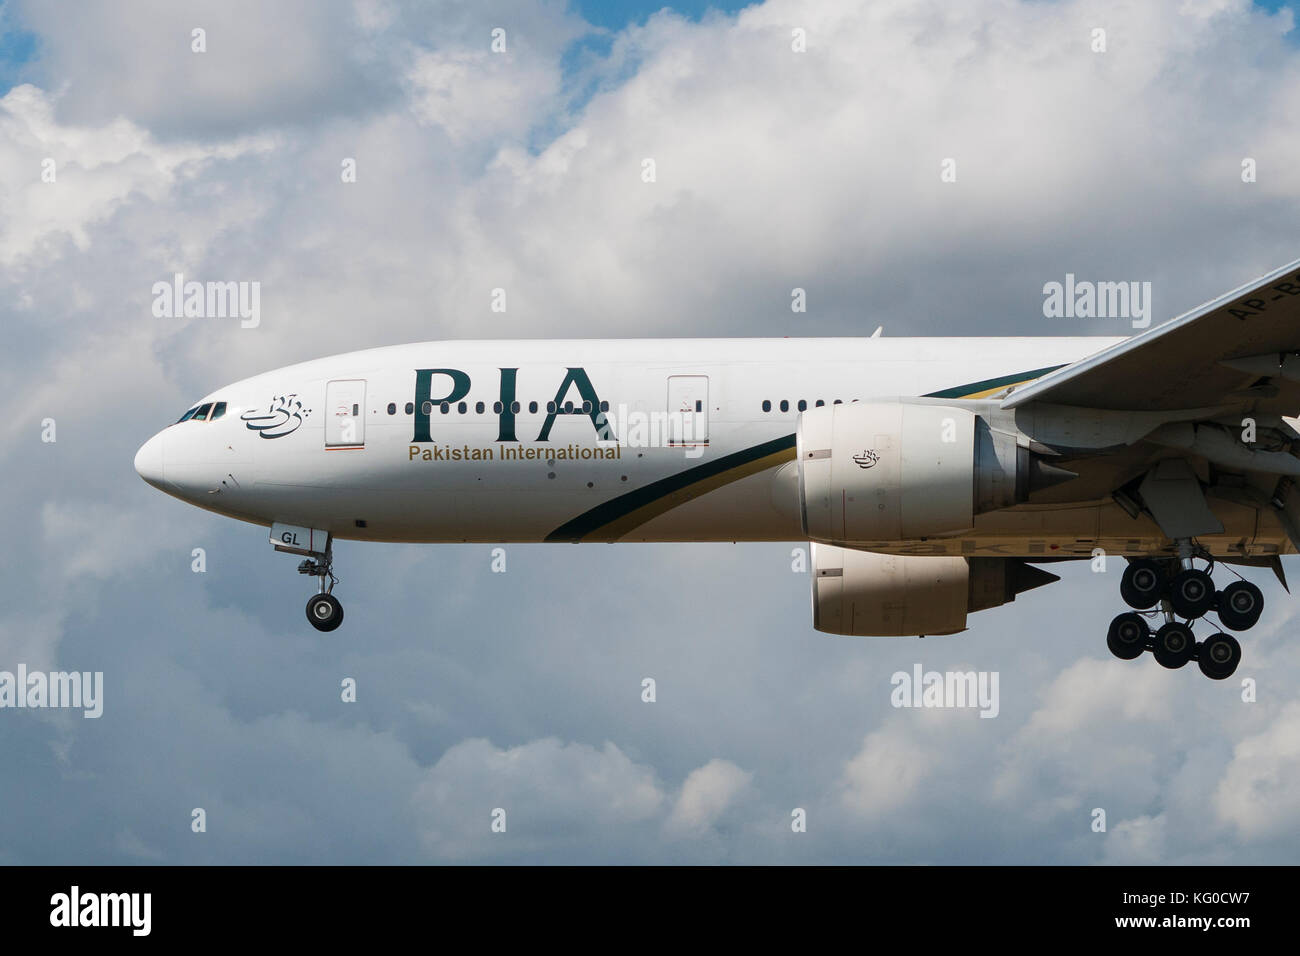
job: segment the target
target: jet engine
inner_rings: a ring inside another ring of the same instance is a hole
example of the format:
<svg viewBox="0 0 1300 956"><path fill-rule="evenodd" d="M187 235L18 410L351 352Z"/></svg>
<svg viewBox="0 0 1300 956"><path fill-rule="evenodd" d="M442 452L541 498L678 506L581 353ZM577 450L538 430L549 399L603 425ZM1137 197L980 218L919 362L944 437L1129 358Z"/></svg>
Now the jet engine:
<svg viewBox="0 0 1300 956"><path fill-rule="evenodd" d="M960 533L972 529L975 515L1023 503L1032 491L1075 476L1071 473L1042 463L1010 433L993 428L969 407L889 401L832 405L810 409L800 416L797 432L798 489L803 530L812 540L847 545L910 540Z"/></svg>
<svg viewBox="0 0 1300 956"><path fill-rule="evenodd" d="M1016 594L1056 581L1059 577L1018 559L891 555L811 543L813 626L821 632L851 636L908 636L950 634L966 629L967 614L1014 601Z"/></svg>

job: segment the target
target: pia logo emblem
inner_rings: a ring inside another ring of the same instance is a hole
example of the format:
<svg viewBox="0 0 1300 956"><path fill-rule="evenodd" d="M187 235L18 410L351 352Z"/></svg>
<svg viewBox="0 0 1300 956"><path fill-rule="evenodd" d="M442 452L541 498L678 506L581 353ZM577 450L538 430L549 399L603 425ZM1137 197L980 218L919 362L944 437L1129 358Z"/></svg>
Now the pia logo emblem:
<svg viewBox="0 0 1300 956"><path fill-rule="evenodd" d="M247 428L258 432L262 439L272 439L286 436L296 431L310 411L305 409L295 393L274 398L266 412L255 410L244 413L241 417Z"/></svg>
<svg viewBox="0 0 1300 956"><path fill-rule="evenodd" d="M862 469L869 469L878 463L880 456L878 452L874 450L865 450L860 453L852 456L855 463Z"/></svg>

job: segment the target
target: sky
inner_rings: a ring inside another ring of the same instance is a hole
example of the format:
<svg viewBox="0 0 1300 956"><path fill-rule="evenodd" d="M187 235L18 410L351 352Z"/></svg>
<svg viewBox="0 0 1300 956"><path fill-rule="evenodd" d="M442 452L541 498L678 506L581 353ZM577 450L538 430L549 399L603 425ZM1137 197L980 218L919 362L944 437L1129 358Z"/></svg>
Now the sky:
<svg viewBox="0 0 1300 956"><path fill-rule="evenodd" d="M845 335L1115 335L1133 331L1114 319L1044 318L1042 285L1066 277L1151 281L1157 322L1300 256L1300 60L1291 8L1232 0L837 0L769 0L745 5L361 0L85 3L74 17L55 5L9 0L0 5L0 360L11 412L0 419L6 548L0 551L0 669L103 671L103 714L0 708L0 863L1295 863L1300 848L1300 670L1295 605L1265 573L1250 572L1269 602L1234 680L1110 658L1104 630L1119 608L1117 568L1061 567L1062 581L971 617L966 633L923 641L834 638L812 630L801 542L763 544L506 546L506 572L494 572L491 546L340 544L335 557L347 623L323 636L303 620L309 585L257 528L195 510L144 485L131 466L137 446L212 389L253 374L322 355L387 344L458 338ZM172 276L262 283L262 323L153 317L151 286ZM999 715L893 707L891 675L913 669L998 673ZM510 289L508 313L490 311L495 287ZM790 312L791 288L807 290L807 313ZM655 159L657 181L641 182L643 159Z"/></svg>

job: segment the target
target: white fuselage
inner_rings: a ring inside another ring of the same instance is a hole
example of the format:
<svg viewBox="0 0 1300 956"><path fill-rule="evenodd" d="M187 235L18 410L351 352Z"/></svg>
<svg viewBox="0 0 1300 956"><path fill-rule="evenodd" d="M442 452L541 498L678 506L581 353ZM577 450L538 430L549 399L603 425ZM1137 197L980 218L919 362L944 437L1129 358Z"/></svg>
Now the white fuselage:
<svg viewBox="0 0 1300 956"><path fill-rule="evenodd" d="M659 541L788 541L802 538L794 473L794 439L801 404L910 396L985 397L1097 352L1116 338L1036 338L587 340L434 342L374 349L310 361L249 378L208 394L197 406L225 402L225 414L213 421L188 420L165 428L140 450L136 469L160 489L209 510L261 524L283 523L325 530L340 539L424 542ZM1121 553L1153 547L1162 537L1150 521L1135 522L1107 500L1038 510L1031 506L984 516L970 535L942 541L896 543L888 549L915 553L1074 554L1100 544ZM1253 511L1225 514L1225 541L1282 540L1281 530L1257 528Z"/></svg>

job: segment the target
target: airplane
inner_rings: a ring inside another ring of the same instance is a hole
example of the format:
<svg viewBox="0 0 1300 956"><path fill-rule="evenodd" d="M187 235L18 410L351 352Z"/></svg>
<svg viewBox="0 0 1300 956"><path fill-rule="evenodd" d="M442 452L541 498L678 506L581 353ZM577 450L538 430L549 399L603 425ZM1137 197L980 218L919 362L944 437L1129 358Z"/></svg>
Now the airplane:
<svg viewBox="0 0 1300 956"><path fill-rule="evenodd" d="M1194 662L1212 680L1232 676L1242 656L1236 637L1259 621L1264 596L1233 567L1269 567L1286 588L1280 556L1300 552L1300 433L1285 418L1300 410L1300 265L1299 260L1140 334L1124 337L815 338L454 341L372 348L277 369L216 389L142 445L134 468L149 485L205 510L267 527L273 548L303 557L297 571L319 579L305 616L322 633L342 624L333 555L335 542L809 542L813 628L829 634L870 637L954 634L967 628L969 614L1013 602L1018 594L1057 580L1052 563L1125 558L1119 594L1127 608L1108 627L1107 647L1127 661L1149 652L1166 669ZM1193 631L1209 614L1219 626L1199 641Z"/></svg>

